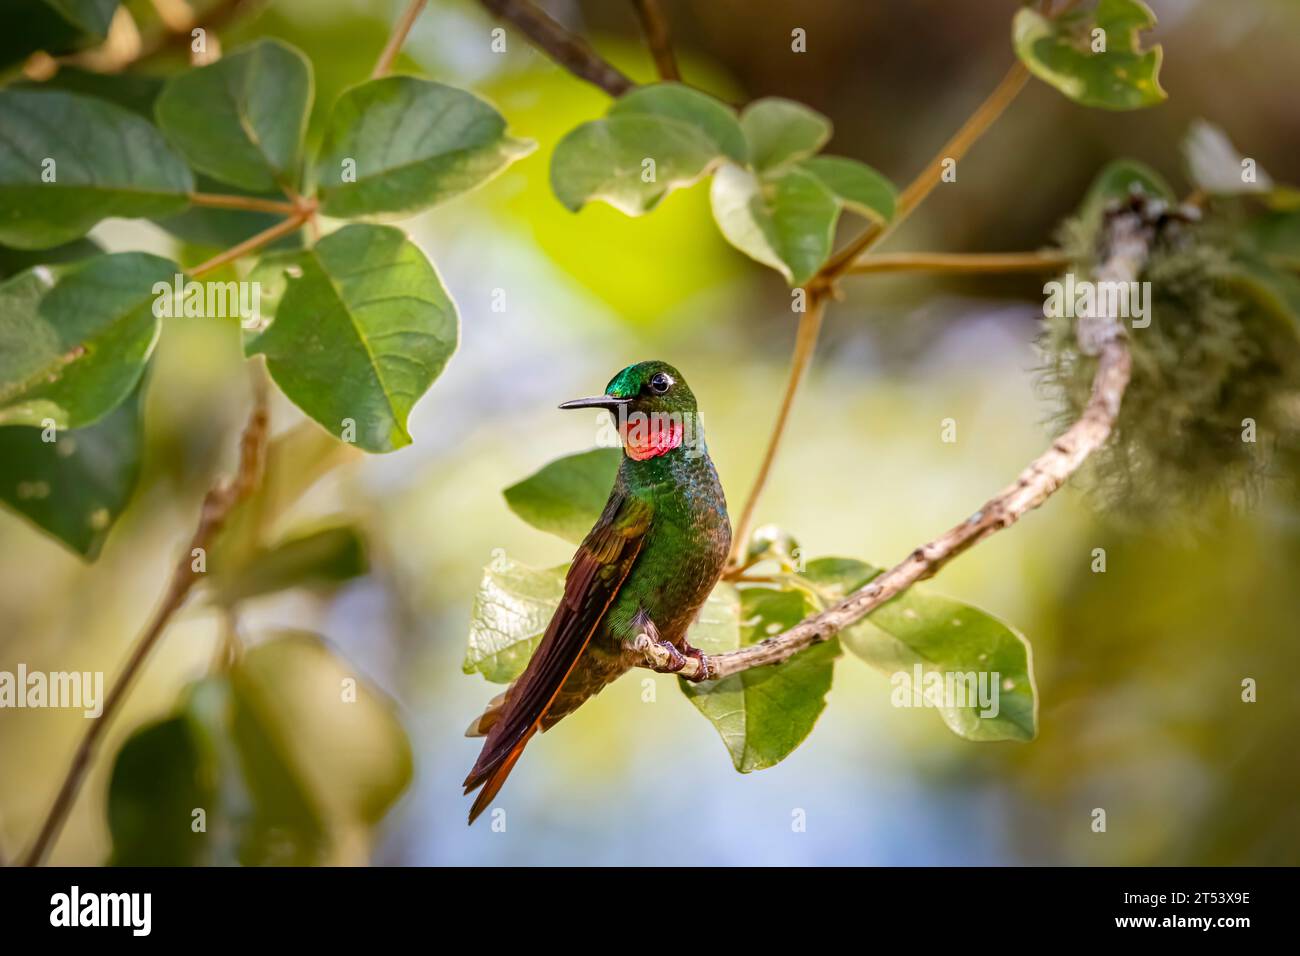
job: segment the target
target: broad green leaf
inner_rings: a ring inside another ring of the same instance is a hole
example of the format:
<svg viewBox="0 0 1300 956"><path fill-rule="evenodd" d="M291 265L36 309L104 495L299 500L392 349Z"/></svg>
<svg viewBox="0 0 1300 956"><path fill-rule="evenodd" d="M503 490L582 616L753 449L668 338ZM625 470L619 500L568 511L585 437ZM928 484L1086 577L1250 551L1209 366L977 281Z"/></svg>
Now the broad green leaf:
<svg viewBox="0 0 1300 956"><path fill-rule="evenodd" d="M1222 129L1203 120L1194 120L1181 145L1191 181L1204 192L1213 195L1236 195L1254 193L1269 193L1274 187L1271 177L1242 156Z"/></svg>
<svg viewBox="0 0 1300 956"><path fill-rule="evenodd" d="M474 599L469 638L463 670L466 674L481 673L488 681L507 684L523 671L562 597L567 566L542 570L529 567L500 555L487 567Z"/></svg>
<svg viewBox="0 0 1300 956"><path fill-rule="evenodd" d="M113 841L113 865L350 864L365 862L366 835L408 785L412 774L411 749L390 701L314 635L286 631L248 651L229 672L200 681L183 692L174 715L139 730L126 742L115 761L108 796L108 818ZM202 828L195 811L202 810Z"/></svg>
<svg viewBox="0 0 1300 956"><path fill-rule="evenodd" d="M283 283L282 295L272 288L274 318L267 330L246 344L247 354L265 354L272 377L291 400L336 436L349 437L349 422L355 430L355 444L370 452L387 452L411 443L405 424L410 410L441 372L458 343L458 315L432 263L398 228L353 223L326 237L309 250L272 256L266 265L280 273Z"/></svg>
<svg viewBox="0 0 1300 956"><path fill-rule="evenodd" d="M302 146L312 95L311 65L299 51L277 40L264 39L222 57L213 63L177 74L169 80L154 104L158 125L193 167L224 183L257 193L297 184Z"/></svg>
<svg viewBox="0 0 1300 956"><path fill-rule="evenodd" d="M609 497L622 457L622 450L615 448L599 448L563 457L549 463L529 477L505 489L503 493L510 509L530 525L563 538L575 544L581 543L598 519Z"/></svg>
<svg viewBox="0 0 1300 956"><path fill-rule="evenodd" d="M800 285L812 277L830 253L840 205L829 189L816 177L797 168L788 168L763 178L732 164L725 164L713 178L711 193L713 214L725 239L752 258L781 272L791 285Z"/></svg>
<svg viewBox="0 0 1300 956"><path fill-rule="evenodd" d="M1078 10L1050 19L1031 7L1021 7L1013 21L1013 44L1019 58L1033 74L1056 88L1072 100L1086 106L1117 110L1139 109L1161 103L1168 97L1158 81L1163 49L1158 44L1145 51L1139 45L1139 33L1155 26L1155 16L1141 0L1100 0L1094 11Z"/></svg>
<svg viewBox="0 0 1300 956"><path fill-rule="evenodd" d="M683 122L693 127L710 141L716 152L739 164L748 162L748 147L744 132L731 108L713 97L678 83L660 83L635 88L616 100L609 110L609 116L648 115L664 117Z"/></svg>
<svg viewBox="0 0 1300 956"><path fill-rule="evenodd" d="M611 116L581 125L565 136L557 145L551 159L550 178L554 194L566 208L576 212L589 201L600 200L633 217L651 211L671 191L693 185L709 173L723 157L712 139L695 126L668 116L632 112Z"/></svg>
<svg viewBox="0 0 1300 956"><path fill-rule="evenodd" d="M1135 160L1122 159L1109 162L1094 178L1080 206L1079 217L1092 232L1099 224L1106 205L1112 201L1122 201L1135 191L1150 197L1172 201L1176 198L1174 192L1160 174L1144 164Z"/></svg>
<svg viewBox="0 0 1300 956"><path fill-rule="evenodd" d="M799 162L799 168L815 176L845 206L862 215L879 222L887 222L893 218L896 194L891 182L867 165L851 159L832 156L816 156Z"/></svg>
<svg viewBox="0 0 1300 956"><path fill-rule="evenodd" d="M954 733L971 740L1030 740L1036 735L1037 707L1029 644L1019 632L980 609L914 587L875 610L867 618L840 633L840 640L854 653L891 677L891 700L897 707L932 706ZM838 601L880 573L879 569L850 559L828 558L809 562L803 575L827 604ZM954 695L935 692L950 681Z"/></svg>
<svg viewBox="0 0 1300 956"><path fill-rule="evenodd" d="M327 588L366 574L368 566L365 544L358 529L345 525L325 528L289 538L252 555L244 562L229 568L220 565L210 568L214 603L231 605L247 599L296 587Z"/></svg>
<svg viewBox="0 0 1300 956"><path fill-rule="evenodd" d="M50 418L58 428L78 428L91 424L120 404L137 384L157 339L161 322L153 311L156 283L171 285L178 267L165 259L142 253L121 253L96 257L62 269L57 276L47 267L36 267L0 284L0 424L40 425Z"/></svg>
<svg viewBox="0 0 1300 956"><path fill-rule="evenodd" d="M107 818L113 846L109 864L120 866L195 866L210 862L234 863L233 858L214 859L209 855L217 837L210 830L194 831L196 809L215 815L220 795L218 775L210 772L217 760L206 748L203 733L190 714L182 713L142 726L128 738L114 759L107 800Z"/></svg>
<svg viewBox="0 0 1300 956"><path fill-rule="evenodd" d="M14 249L0 246L0 279L6 279L35 266L60 264L89 258L102 252L102 248L91 239L82 238L63 245L41 250Z"/></svg>
<svg viewBox="0 0 1300 956"><path fill-rule="evenodd" d="M840 653L837 639L811 646L780 665L753 668L721 680L698 683L678 681L685 695L718 730L738 772L745 773L774 766L786 757L807 737L821 713L832 682L834 660ZM818 609L803 590L778 590L750 587L737 593L730 585L721 584L710 598L689 640L705 653L716 654L752 645L787 629Z"/></svg>
<svg viewBox="0 0 1300 956"><path fill-rule="evenodd" d="M46 0L44 1L71 24L99 38L106 38L113 17L119 4L119 0Z"/></svg>
<svg viewBox="0 0 1300 956"><path fill-rule="evenodd" d="M392 76L364 83L345 92L334 106L316 167L323 213L340 218L409 216L486 182L535 148L535 143L506 136L504 119L492 106L467 91L410 76Z"/></svg>
<svg viewBox="0 0 1300 956"><path fill-rule="evenodd" d="M286 631L248 651L231 673L231 683L240 704L263 729L263 737L285 748L288 766L297 772L314 804L333 825L375 825L412 780L412 753L393 701L314 634Z"/></svg>
<svg viewBox="0 0 1300 956"><path fill-rule="evenodd" d="M764 98L749 104L740 115L740 123L749 145L750 159L754 168L761 172L787 162L811 156L820 150L830 138L833 126L826 117L797 102L780 98Z"/></svg>
<svg viewBox="0 0 1300 956"><path fill-rule="evenodd" d="M0 427L0 500L91 562L97 558L114 522L127 506L139 475L142 440L140 398L130 398L94 424L78 429L55 433L55 440L46 443L44 430L25 426Z"/></svg>
<svg viewBox="0 0 1300 956"><path fill-rule="evenodd" d="M0 89L0 126L8 134L0 144L0 207L6 211L0 219L0 243L25 249L48 248L79 238L106 217L163 217L184 209L194 182L189 170L153 126L129 111L101 100L62 92Z"/></svg>

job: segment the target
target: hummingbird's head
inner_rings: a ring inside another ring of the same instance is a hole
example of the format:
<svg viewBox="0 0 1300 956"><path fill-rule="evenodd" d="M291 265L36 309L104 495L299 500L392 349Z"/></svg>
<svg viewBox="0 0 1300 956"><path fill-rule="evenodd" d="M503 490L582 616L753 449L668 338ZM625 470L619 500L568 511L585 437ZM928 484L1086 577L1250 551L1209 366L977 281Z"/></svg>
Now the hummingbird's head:
<svg viewBox="0 0 1300 956"><path fill-rule="evenodd" d="M681 446L686 438L693 445L702 434L699 425L696 399L681 375L673 366L661 361L645 361L627 367L614 376L608 384L603 395L562 403L560 409L603 408L610 411L619 429L628 456L637 460L655 457Z"/></svg>

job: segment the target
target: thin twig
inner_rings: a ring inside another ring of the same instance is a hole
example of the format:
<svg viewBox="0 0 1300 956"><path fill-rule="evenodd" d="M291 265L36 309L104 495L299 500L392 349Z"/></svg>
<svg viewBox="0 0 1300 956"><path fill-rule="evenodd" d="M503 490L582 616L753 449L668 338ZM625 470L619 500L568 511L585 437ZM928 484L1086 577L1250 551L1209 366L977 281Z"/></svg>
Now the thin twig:
<svg viewBox="0 0 1300 956"><path fill-rule="evenodd" d="M900 195L893 220L887 227L876 224L868 227L826 263L805 287L810 298L819 299L832 292L836 282L863 253L882 239L917 207L941 179L945 159L957 159L964 155L969 149L1003 112L1023 86L1029 74L1018 60L994 90ZM734 570L747 545L746 538L786 423L803 371L799 366L802 349L809 354L815 348L817 330L813 329L812 342L802 342L797 338L786 395L771 433L760 470L743 508L728 567Z"/></svg>
<svg viewBox="0 0 1300 956"><path fill-rule="evenodd" d="M426 0L411 0L402 16L395 25L384 49L371 73L371 80L385 76L391 68Z"/></svg>
<svg viewBox="0 0 1300 956"><path fill-rule="evenodd" d="M1024 87L1029 77L1028 71L1018 59L990 94L952 137L934 156L922 172L909 183L897 200L894 216L887 225L873 223L829 260L814 281L830 282L842 275L859 256L887 236L905 220L942 180L945 165L948 160L958 162L1002 114Z"/></svg>
<svg viewBox="0 0 1300 956"><path fill-rule="evenodd" d="M681 77L672 45L671 34L669 23L659 6L657 0L631 0L640 20L645 37L660 78L666 81L679 81Z"/></svg>
<svg viewBox="0 0 1300 956"><path fill-rule="evenodd" d="M635 85L629 78L599 55L582 39L569 31L529 0L480 0L483 6L497 18L507 20L524 33L535 46L561 66L580 78L597 86L613 97L619 97Z"/></svg>
<svg viewBox="0 0 1300 956"><path fill-rule="evenodd" d="M918 582L934 575L947 563L984 538L1011 525L1044 501L1071 476L1088 456L1103 445L1112 432L1131 373L1131 358L1124 328L1116 315L1097 316L1098 325L1088 333L1098 358L1090 398L1079 418L1011 483L966 520L911 552L902 562L878 576L833 607L770 639L724 654L689 660L679 674L684 677L718 679L755 667L781 663L808 646L828 639ZM1140 204L1111 215L1106 227L1101 262L1094 278L1099 282L1135 282L1145 264L1154 232ZM669 662L663 649L653 644L647 651L645 666L664 668ZM1092 352L1084 343L1083 329L1077 330L1082 348Z"/></svg>
<svg viewBox="0 0 1300 956"><path fill-rule="evenodd" d="M272 242L292 232L303 225L312 215L306 211L298 211L290 217L209 259L190 271L192 277L197 278Z"/></svg>
<svg viewBox="0 0 1300 956"><path fill-rule="evenodd" d="M179 558L160 606L135 645L120 675L107 694L101 715L90 724L78 746L70 766L33 845L23 859L23 865L35 866L41 863L57 838L83 784L101 737L127 694L136 675L199 579L200 573L194 570L193 555L196 548L206 554L234 507L254 491L261 481L269 433L269 390L263 366L259 363L254 365L253 407L241 438L238 468L234 479L221 479L207 492L201 507L199 523L188 548Z"/></svg>
<svg viewBox="0 0 1300 956"><path fill-rule="evenodd" d="M800 317L786 387L773 429L756 477L734 530L732 552L729 558L729 570L736 570L743 560L758 501L769 477L798 389L813 357L825 309L825 295L821 293L809 293L806 311Z"/></svg>
<svg viewBox="0 0 1300 956"><path fill-rule="evenodd" d="M917 272L930 272L960 274L1031 273L1052 272L1069 265L1069 256L1056 250L1035 252L991 253L906 253L884 254L860 257L846 272L855 274Z"/></svg>
<svg viewBox="0 0 1300 956"><path fill-rule="evenodd" d="M292 215L299 211L292 203L245 196L194 192L189 194L188 199L193 205L212 208L234 209L285 215Z"/></svg>

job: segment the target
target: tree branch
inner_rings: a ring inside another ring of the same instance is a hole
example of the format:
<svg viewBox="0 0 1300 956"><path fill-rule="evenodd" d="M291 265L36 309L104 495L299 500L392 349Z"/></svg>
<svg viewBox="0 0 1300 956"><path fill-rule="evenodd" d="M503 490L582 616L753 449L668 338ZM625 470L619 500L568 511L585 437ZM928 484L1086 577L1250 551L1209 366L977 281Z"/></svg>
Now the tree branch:
<svg viewBox="0 0 1300 956"><path fill-rule="evenodd" d="M161 604L130 654L119 677L107 694L101 715L90 723L76 750L71 764L34 843L22 861L25 866L35 866L41 863L57 838L82 786L99 742L112 718L124 700L135 677L176 613L183 605L199 577L193 566L193 549L208 550L236 505L254 491L261 481L269 434L269 389L264 369L258 364L254 365L253 407L241 437L239 463L234 479L220 479L206 494L201 507L199 523L188 548L176 564Z"/></svg>
<svg viewBox="0 0 1300 956"><path fill-rule="evenodd" d="M733 571L741 564L753 522L758 501L767 483L798 389L814 355L825 309L825 293L809 293L806 311L800 316L787 384L772 432L753 485L736 524L727 571Z"/></svg>
<svg viewBox="0 0 1300 956"><path fill-rule="evenodd" d="M192 192L187 198L193 205L211 208L234 209L288 215L294 214L298 210L292 203L246 196Z"/></svg>
<svg viewBox="0 0 1300 956"><path fill-rule="evenodd" d="M719 679L755 667L781 663L812 644L824 641L858 621L917 582L935 575L944 565L986 537L1015 523L1059 488L1092 452L1101 447L1111 435L1132 370L1125 329L1115 314L1094 317L1090 328L1075 327L1081 350L1098 357L1090 398L1078 420L1022 471L1017 480L989 500L968 519L911 552L903 561L880 575L830 609L810 617L784 633L738 650L688 661L678 675L695 679ZM1100 264L1094 277L1097 282L1135 282L1146 263L1156 226L1140 196L1128 206L1110 213L1104 230ZM646 666L663 669L669 662L663 649L653 645L646 653Z"/></svg>
<svg viewBox="0 0 1300 956"><path fill-rule="evenodd" d="M371 80L385 76L389 71L396 57L400 51L414 23L425 4L425 0L411 0L399 21L394 26L387 43L372 71Z"/></svg>
<svg viewBox="0 0 1300 956"><path fill-rule="evenodd" d="M292 232L313 217L315 205L312 199L308 208L301 209L288 218L211 258L189 271L192 277L197 278L264 246Z"/></svg>
<svg viewBox="0 0 1300 956"><path fill-rule="evenodd" d="M635 85L629 78L601 57L582 39L569 31L529 0L480 0L483 6L496 17L510 22L528 37L530 42L558 64L580 78L599 87L614 98L620 96Z"/></svg>
<svg viewBox="0 0 1300 956"><path fill-rule="evenodd" d="M847 271L852 274L930 272L953 274L1051 273L1069 265L1069 258L1062 251L1050 251L1001 253L904 253L864 256L853 263Z"/></svg>
<svg viewBox="0 0 1300 956"><path fill-rule="evenodd" d="M660 78L666 81L680 81L681 77L672 46L670 26L656 0L631 0L638 16Z"/></svg>

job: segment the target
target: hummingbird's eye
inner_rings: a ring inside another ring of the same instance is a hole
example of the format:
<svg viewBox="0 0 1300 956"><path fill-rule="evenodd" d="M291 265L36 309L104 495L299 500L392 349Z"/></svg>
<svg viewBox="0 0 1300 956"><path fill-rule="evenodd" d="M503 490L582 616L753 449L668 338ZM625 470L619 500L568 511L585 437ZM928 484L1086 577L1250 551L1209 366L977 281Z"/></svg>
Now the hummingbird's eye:
<svg viewBox="0 0 1300 956"><path fill-rule="evenodd" d="M663 372L659 372L652 377L649 383L650 389L657 394L665 394L674 383L672 377Z"/></svg>

